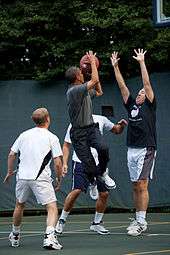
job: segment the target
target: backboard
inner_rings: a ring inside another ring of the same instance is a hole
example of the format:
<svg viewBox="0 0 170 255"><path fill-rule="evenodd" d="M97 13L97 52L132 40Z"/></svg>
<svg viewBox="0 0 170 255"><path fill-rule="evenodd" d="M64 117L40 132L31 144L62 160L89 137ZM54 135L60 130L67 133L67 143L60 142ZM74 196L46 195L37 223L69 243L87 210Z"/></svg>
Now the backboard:
<svg viewBox="0 0 170 255"><path fill-rule="evenodd" d="M170 0L153 0L153 15L154 25L157 27L170 27Z"/></svg>

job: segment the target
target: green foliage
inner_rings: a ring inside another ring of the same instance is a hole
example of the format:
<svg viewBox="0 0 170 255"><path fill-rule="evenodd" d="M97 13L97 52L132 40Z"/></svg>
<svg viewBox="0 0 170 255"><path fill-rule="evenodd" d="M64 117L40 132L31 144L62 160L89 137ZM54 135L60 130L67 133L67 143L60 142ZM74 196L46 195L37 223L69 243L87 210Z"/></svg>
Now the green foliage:
<svg viewBox="0 0 170 255"><path fill-rule="evenodd" d="M154 28L152 20L152 8L150 0L142 1L137 0L133 1L117 0L113 1L107 0L103 1L99 0L89 0L85 1L81 0L61 0L63 1L45 0L38 1L34 0L12 0L7 3L0 3L0 73L1 79L35 79L44 80L55 79L63 76L66 69L71 65L79 65L79 61L82 55L89 49L96 51L101 63L101 74L110 77L111 72L110 57L111 53L115 50L119 51L121 56L121 68L125 71L127 76L136 75L138 68L134 63L132 57L134 48L142 47L148 49L147 60L150 71L154 71L167 70L170 65L170 49L169 45L170 37L170 29L166 28ZM169 5L167 5L166 9L170 9Z"/></svg>

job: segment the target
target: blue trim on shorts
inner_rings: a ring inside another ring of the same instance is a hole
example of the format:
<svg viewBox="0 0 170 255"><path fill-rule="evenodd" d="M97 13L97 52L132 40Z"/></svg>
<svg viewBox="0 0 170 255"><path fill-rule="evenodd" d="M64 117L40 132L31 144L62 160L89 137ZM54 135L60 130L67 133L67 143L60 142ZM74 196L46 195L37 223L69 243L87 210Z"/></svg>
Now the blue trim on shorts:
<svg viewBox="0 0 170 255"><path fill-rule="evenodd" d="M89 180L88 180L86 175L83 170L82 163L78 162L72 161L72 190L76 189L80 189L82 191L86 193L89 185L91 185L90 184ZM99 192L105 192L109 190L105 187L105 186L103 182L101 182L97 177L96 183L97 181L97 187Z"/></svg>

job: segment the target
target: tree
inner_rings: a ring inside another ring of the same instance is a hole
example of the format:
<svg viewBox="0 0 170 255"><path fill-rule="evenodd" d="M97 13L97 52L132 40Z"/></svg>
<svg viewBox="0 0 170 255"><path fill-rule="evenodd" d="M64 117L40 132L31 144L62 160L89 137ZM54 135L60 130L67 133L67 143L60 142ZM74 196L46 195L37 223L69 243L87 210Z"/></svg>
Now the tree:
<svg viewBox="0 0 170 255"><path fill-rule="evenodd" d="M110 73L111 67L109 58L113 50L118 50L122 57L122 67L126 72L127 76L138 73L131 57L133 49L137 47L142 47L147 49L150 56L148 64L151 71L167 70L170 65L170 49L169 45L170 37L170 32L168 28L154 28L152 20L152 10L151 1L147 0L142 2L138 0L134 1L117 0L113 1L107 0L103 1L99 0L88 1L78 0L67 0L57 1L51 0L47 1L43 0L39 1L33 0L28 1L24 0L12 0L7 3L2 2L0 6L0 56L0 73L1 79L37 79L41 80L54 79L64 76L65 70L71 65L78 65L81 57L87 50L92 49L97 52L102 64L100 72L105 76L110 77Z"/></svg>

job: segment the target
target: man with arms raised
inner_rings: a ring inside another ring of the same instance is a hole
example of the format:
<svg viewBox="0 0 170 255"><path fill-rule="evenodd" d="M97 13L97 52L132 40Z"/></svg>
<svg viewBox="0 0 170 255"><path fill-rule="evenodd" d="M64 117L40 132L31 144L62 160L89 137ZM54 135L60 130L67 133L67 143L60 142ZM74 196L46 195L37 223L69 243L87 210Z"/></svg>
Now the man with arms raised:
<svg viewBox="0 0 170 255"><path fill-rule="evenodd" d="M83 168L87 178L91 182L89 183L94 183L94 179L97 167L93 156L90 147L92 147L96 149L98 153L99 167L99 175L101 178L109 188L114 186L114 182L106 173L107 164L109 160L109 152L108 147L103 140L99 128L98 124L94 122L92 115L92 104L91 97L97 96L101 96L103 94L99 80L99 78L95 60L95 55L91 50L87 54L91 67L92 72L90 81L84 83L84 78L81 70L77 67L70 67L66 72L66 78L69 84L69 87L67 93L68 109L70 120L72 127L70 131L70 135L73 147L79 159L81 160Z"/></svg>
<svg viewBox="0 0 170 255"><path fill-rule="evenodd" d="M156 153L156 102L152 87L149 78L147 70L145 63L145 53L147 52L142 49L138 49L138 51L134 50L137 55L132 57L139 62L142 77L143 87L138 93L137 97L134 99L131 95L120 72L118 64L118 53L114 52L112 55L111 60L114 70L116 79L118 83L128 115L129 120L127 134L127 142L128 150L127 154L128 162L128 167L130 175L130 178L133 184L133 198L135 206L136 212L136 216L127 229L129 235L136 236L147 230L146 213L149 201L148 184L149 178L152 178L155 159Z"/></svg>

